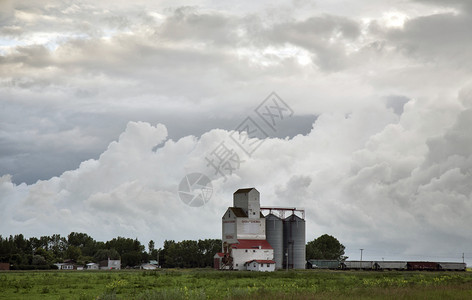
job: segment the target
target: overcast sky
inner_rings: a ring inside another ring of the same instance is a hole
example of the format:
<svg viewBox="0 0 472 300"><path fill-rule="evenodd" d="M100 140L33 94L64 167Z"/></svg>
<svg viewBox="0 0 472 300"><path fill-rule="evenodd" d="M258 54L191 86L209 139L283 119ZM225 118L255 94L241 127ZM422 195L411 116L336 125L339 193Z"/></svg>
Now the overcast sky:
<svg viewBox="0 0 472 300"><path fill-rule="evenodd" d="M307 242L327 232L343 242L351 259L360 259L360 248L365 249L363 259L461 260L462 252L472 264L472 131L472 35L472 6L468 0L442 1L438 0L354 1L194 1L191 5L183 1L2 1L0 10L0 235L21 234L32 236L85 232L100 241L120 236L137 238L145 244L152 238L159 247L164 240L221 238L221 216L232 203L232 192L243 187L257 187L263 206L294 206L306 209ZM213 194L207 205L192 208L181 201L176 190L183 176L194 171L206 174L212 179ZM250 157L236 148L230 137L247 116L259 123L267 136ZM274 131L262 122L254 110L274 91L294 113L279 122ZM227 178L217 175L206 160L223 142L239 154L240 164Z"/></svg>

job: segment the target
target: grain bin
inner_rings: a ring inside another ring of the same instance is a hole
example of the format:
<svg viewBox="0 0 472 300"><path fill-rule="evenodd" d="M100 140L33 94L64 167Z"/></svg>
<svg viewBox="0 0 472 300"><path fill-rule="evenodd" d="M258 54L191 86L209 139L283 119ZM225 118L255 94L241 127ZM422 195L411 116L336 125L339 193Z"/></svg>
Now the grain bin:
<svg viewBox="0 0 472 300"><path fill-rule="evenodd" d="M274 260L276 263L276 269L280 269L283 268L283 257L284 253L283 248L284 244L283 243L283 220L271 213L266 216L266 239L274 250Z"/></svg>
<svg viewBox="0 0 472 300"><path fill-rule="evenodd" d="M306 249L305 226L305 222L306 221L294 214L284 219L283 224L283 230L284 240L283 244L284 258L284 267L287 267L287 259L288 257L288 268L299 269L305 269L306 263Z"/></svg>

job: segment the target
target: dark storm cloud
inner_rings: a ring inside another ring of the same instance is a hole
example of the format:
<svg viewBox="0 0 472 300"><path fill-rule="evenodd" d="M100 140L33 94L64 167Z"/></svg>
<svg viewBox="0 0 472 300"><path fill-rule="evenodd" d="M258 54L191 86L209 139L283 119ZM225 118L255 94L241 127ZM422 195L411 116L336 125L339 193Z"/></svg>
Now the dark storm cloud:
<svg viewBox="0 0 472 300"><path fill-rule="evenodd" d="M190 113L181 113L179 119L157 112L130 111L117 114L81 113L72 113L65 111L56 111L50 112L46 110L32 109L27 110L18 106L12 105L8 107L4 106L0 115L3 120L0 124L6 133L0 134L0 170L2 174L12 174L12 182L32 184L39 180L46 180L54 176L58 176L65 170L76 169L82 161L89 159L96 159L106 148L123 130L129 120L133 119L155 123L163 123L167 124L170 139L177 140L188 135L200 136L214 128L233 130L242 120L235 118L230 119L216 116L209 118L203 115ZM298 134L307 134L315 120L314 116L296 116L281 125L276 132L271 132L272 137L292 137ZM24 126L17 126L15 120L20 113ZM35 124L34 130L27 124ZM81 128L79 133L76 128ZM35 117L41 114L41 118Z"/></svg>
<svg viewBox="0 0 472 300"><path fill-rule="evenodd" d="M270 42L274 42L278 44L290 43L305 48L311 52L317 65L324 70L329 71L336 71L344 68L346 56L346 42L352 41L358 38L360 33L360 28L358 23L348 18L328 15L309 18L303 21L295 21L287 23L277 24L267 32L262 33Z"/></svg>
<svg viewBox="0 0 472 300"><path fill-rule="evenodd" d="M175 42L183 40L213 43L219 45L228 45L237 44L239 40L237 32L241 25L241 20L233 16L219 13L207 13L201 12L197 9L192 7L183 7L175 10L171 16L167 19L158 31L159 38Z"/></svg>
<svg viewBox="0 0 472 300"><path fill-rule="evenodd" d="M442 0L413 0L416 2L432 5L436 6L447 7L452 7L464 10L471 11L472 13L472 4L470 1L466 0L450 0L446 1Z"/></svg>
<svg viewBox="0 0 472 300"><path fill-rule="evenodd" d="M393 47L404 56L424 64L433 64L439 67L445 66L448 67L453 66L459 69L469 70L472 66L469 62L471 57L470 52L461 50L472 46L469 29L472 25L472 11L461 10L458 12L446 12L423 16L407 20L402 28L380 28L378 22L372 22L369 29L374 35L378 34L379 42L384 43L384 46Z"/></svg>

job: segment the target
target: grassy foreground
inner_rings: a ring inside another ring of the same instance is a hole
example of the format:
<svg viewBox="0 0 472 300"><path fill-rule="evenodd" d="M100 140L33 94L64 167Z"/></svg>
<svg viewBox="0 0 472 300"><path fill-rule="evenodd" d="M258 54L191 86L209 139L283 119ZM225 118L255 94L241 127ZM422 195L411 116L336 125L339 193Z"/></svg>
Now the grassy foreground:
<svg viewBox="0 0 472 300"><path fill-rule="evenodd" d="M227 272L197 269L189 270L124 271L12 271L0 272L0 299L314 299L419 299L472 299L472 272L374 272L303 270L297 271L280 271L272 273L240 272Z"/></svg>

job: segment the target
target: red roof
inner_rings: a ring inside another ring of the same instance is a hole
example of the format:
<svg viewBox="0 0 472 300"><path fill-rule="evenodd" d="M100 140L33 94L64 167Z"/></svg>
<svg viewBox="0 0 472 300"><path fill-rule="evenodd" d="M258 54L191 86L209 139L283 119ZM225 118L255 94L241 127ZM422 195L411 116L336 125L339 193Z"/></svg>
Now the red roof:
<svg viewBox="0 0 472 300"><path fill-rule="evenodd" d="M215 254L218 255L220 257L224 257L224 253L222 253L219 252Z"/></svg>
<svg viewBox="0 0 472 300"><path fill-rule="evenodd" d="M256 262L260 264L275 264L276 262L272 260L253 260L246 262L249 264L253 262Z"/></svg>
<svg viewBox="0 0 472 300"><path fill-rule="evenodd" d="M252 240L246 239L239 239L237 243L231 245L232 249L259 249L259 245L261 249L273 249L269 243L265 240L256 240L250 239Z"/></svg>

